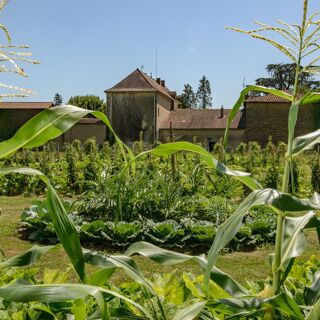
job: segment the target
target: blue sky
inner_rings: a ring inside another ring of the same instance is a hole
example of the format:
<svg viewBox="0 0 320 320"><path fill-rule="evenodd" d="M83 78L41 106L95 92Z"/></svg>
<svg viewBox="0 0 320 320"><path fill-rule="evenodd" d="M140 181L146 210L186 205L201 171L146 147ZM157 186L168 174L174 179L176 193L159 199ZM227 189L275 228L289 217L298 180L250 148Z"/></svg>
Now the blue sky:
<svg viewBox="0 0 320 320"><path fill-rule="evenodd" d="M244 28L252 28L255 19L271 24L278 18L290 22L300 22L303 0L161 0L93 0L89 1L79 0L11 0L1 15L1 20L8 28L15 44L30 44L33 57L41 61L40 66L23 65L30 78L24 79L14 76L4 76L2 82L14 84L33 89L38 93L26 101L50 101L56 92L60 92L66 103L70 96L81 94L96 94L104 98L104 90L112 86L142 64L146 73L155 75L155 53L157 47L158 55L158 76L165 79L169 88L181 92L185 83L190 83L196 90L200 76L205 75L211 82L214 106L232 107L246 78L246 84L252 84L255 79L266 74L264 68L269 63L287 62L287 59L271 47L261 42L224 29L226 25ZM310 11L320 10L320 6L318 0L310 0Z"/></svg>

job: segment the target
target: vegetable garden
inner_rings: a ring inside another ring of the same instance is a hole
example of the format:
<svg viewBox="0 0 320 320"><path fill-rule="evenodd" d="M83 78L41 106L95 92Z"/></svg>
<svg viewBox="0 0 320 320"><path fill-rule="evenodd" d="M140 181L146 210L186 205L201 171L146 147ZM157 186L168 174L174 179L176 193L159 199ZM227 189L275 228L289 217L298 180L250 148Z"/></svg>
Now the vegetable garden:
<svg viewBox="0 0 320 320"><path fill-rule="evenodd" d="M304 0L302 25L290 25L280 20L280 28L257 22L260 28L248 31L231 29L265 41L279 49L297 65L295 89L292 93L256 86L249 86L242 91L228 119L229 127L248 92L255 91L273 94L291 101L288 122L288 142L275 147L270 142L263 153L256 144L241 145L236 152L227 153L228 127L222 143L213 154L198 145L185 142L175 142L159 145L145 151L138 142L135 150L128 147L117 137L104 113L68 106L61 106L43 111L23 126L10 140L0 143L0 169L2 194L33 192L46 193L46 201L35 205L22 214L22 231L30 239L51 241L58 244L35 246L21 254L8 258L1 252L0 312L3 319L191 319L320 319L319 262L314 256L307 262L294 262L306 249L305 229L313 228L319 233L320 224L317 212L320 208L318 192L318 181L319 163L317 154L309 151L320 142L320 130L295 138L295 128L299 110L303 105L320 102L320 93L299 91L299 75L302 71L316 73L320 70L316 65L320 58L314 55L320 48L318 44L320 28L319 13L308 16L308 0ZM274 237L274 253L270 255L270 277L264 281L241 284L217 267L219 256L225 249L234 250L249 245L248 241L259 242L253 235ZM116 146L105 145L103 151L98 151L93 142L87 142L84 153L77 142L68 148L65 154L56 154L51 150L31 151L63 133L88 113L103 121L114 135ZM68 284L64 273L44 272L44 279L36 278L33 272L22 267L31 265L58 247L63 248L77 276L77 281ZM188 273L153 276L146 278L133 258L137 254L162 265L174 265L193 260L203 271L198 277ZM123 254L108 254L103 251L92 250L92 246L82 246L87 242L127 248ZM133 282L115 286L109 281L118 268L124 270ZM192 255L167 248L189 249L197 243L208 254ZM293 46L289 47L260 34L265 31L276 32ZM59 198L56 189L67 195L78 195L78 200L71 206ZM88 265L94 266L94 272L88 272ZM257 222L261 222L261 230L254 226ZM51 168L60 174L53 175ZM173 162L170 157L178 157ZM299 175L299 170L307 172Z"/></svg>

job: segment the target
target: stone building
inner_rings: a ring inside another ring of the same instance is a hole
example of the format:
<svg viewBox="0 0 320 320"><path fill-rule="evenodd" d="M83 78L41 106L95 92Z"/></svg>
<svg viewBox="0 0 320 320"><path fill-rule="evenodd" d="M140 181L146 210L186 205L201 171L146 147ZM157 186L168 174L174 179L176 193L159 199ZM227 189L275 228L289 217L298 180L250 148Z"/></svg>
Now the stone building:
<svg viewBox="0 0 320 320"><path fill-rule="evenodd" d="M172 134L175 141L192 141L200 142L209 149L213 148L214 144L223 138L230 110L222 108L218 109L179 109L180 104L176 92L169 89L161 78L154 79L137 69L113 87L105 91L107 98L107 115L115 131L122 140L129 145L133 142L139 140L141 132L145 142L153 144L157 141L167 142ZM274 142L287 141L287 125L290 102L282 98L277 97L271 94L262 94L264 95L247 97L242 108L236 116L231 126L229 134L229 146L235 147L242 142L256 141L262 145L267 144L270 135ZM52 102L1 102L0 107L0 141L8 139L28 120L43 110L52 107ZM83 141L95 136L97 141L100 145L106 140L111 139L111 136L102 122L93 118L84 118L67 132L55 140L60 146L75 139ZM320 128L320 104L311 104L300 107L296 131L296 135L303 135Z"/></svg>
<svg viewBox="0 0 320 320"><path fill-rule="evenodd" d="M0 141L6 140L12 137L15 132L26 122L42 111L53 106L53 102L0 102Z"/></svg>
<svg viewBox="0 0 320 320"><path fill-rule="evenodd" d="M174 140L180 140L192 142L196 141L201 143L209 149L212 149L215 143L223 138L230 110L226 110L222 107L221 109L179 109L171 112L165 120L160 124L159 131L159 139L162 141L168 141L170 134L170 125L173 127ZM231 125L229 133L229 142L231 146L236 146L244 141L244 136L245 132L244 127L242 112L239 112Z"/></svg>
<svg viewBox="0 0 320 320"><path fill-rule="evenodd" d="M139 140L140 131L142 132L145 141L149 143L154 143L159 137L159 128L162 121L167 118L171 111L178 109L179 102L176 99L176 92L171 91L167 88L164 80L151 78L137 68L136 70L129 75L113 87L105 91L107 95L107 115L115 131L124 142L129 143Z"/></svg>
<svg viewBox="0 0 320 320"><path fill-rule="evenodd" d="M222 108L221 110L211 109L201 110L179 109L180 104L177 98L176 92L167 88L164 81L159 78L155 79L147 75L137 68L136 70L113 87L105 91L107 95L107 115L115 131L123 141L129 144L139 139L140 132L143 132L143 137L145 142L152 144L158 140L166 142L170 134L170 122L172 125L175 140L197 141L202 143L211 147L223 137L223 133L226 126L226 120L230 111ZM233 145L239 144L243 139L244 132L241 120L242 113L240 112L232 125L230 135L230 143Z"/></svg>
<svg viewBox="0 0 320 320"><path fill-rule="evenodd" d="M42 111L53 107L53 102L0 102L0 142L11 138L22 125ZM77 139L83 142L90 138L95 137L98 143L101 144L106 140L106 127L102 122L94 118L83 118L74 126L64 134L54 140L58 147L62 147L63 143L70 142Z"/></svg>
<svg viewBox="0 0 320 320"><path fill-rule="evenodd" d="M272 136L273 143L281 141L287 142L288 136L288 115L291 103L287 100L270 94L265 95L248 97L244 104L244 118L245 126L244 141L256 141L263 145L265 145L268 141L269 136ZM309 105L300 106L295 133L296 136L304 135L320 128L320 104L307 104Z"/></svg>

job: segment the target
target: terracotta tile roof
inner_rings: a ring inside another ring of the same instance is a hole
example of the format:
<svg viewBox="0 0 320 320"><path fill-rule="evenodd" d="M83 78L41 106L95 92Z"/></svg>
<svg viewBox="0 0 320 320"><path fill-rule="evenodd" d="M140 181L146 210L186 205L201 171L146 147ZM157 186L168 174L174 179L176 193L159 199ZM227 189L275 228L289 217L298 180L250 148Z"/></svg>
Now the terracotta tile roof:
<svg viewBox="0 0 320 320"><path fill-rule="evenodd" d="M159 129L169 129L171 121L174 129L225 129L227 121L228 116L231 110L229 109L224 109L224 116L220 119L220 109L206 109L202 110L192 109L177 109L179 110L172 111L164 121L160 124ZM242 112L239 112L236 117L231 126L232 129L236 129L240 128L240 121L242 116Z"/></svg>
<svg viewBox="0 0 320 320"><path fill-rule="evenodd" d="M0 109L46 109L52 107L53 107L53 103L51 102L0 102Z"/></svg>
<svg viewBox="0 0 320 320"><path fill-rule="evenodd" d="M290 103L290 101L286 99L276 96L272 94L263 94L265 95L255 96L249 96L245 101L245 102L264 103Z"/></svg>
<svg viewBox="0 0 320 320"><path fill-rule="evenodd" d="M149 92L147 91L154 92L159 92L171 100L175 99L170 95L171 91L167 87L163 87L160 83L159 85L156 80L150 77L137 68L136 70L110 89L105 90L105 92Z"/></svg>

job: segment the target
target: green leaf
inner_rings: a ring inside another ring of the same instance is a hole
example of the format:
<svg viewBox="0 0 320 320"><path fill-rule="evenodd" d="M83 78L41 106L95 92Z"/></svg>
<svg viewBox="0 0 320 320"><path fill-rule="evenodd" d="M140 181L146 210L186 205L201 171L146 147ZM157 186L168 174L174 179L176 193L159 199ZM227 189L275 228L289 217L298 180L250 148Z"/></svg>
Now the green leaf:
<svg viewBox="0 0 320 320"><path fill-rule="evenodd" d="M320 300L318 300L316 304L311 307L311 310L305 319L306 320L319 320L320 316Z"/></svg>
<svg viewBox="0 0 320 320"><path fill-rule="evenodd" d="M12 174L16 173L21 174L35 176L39 176L39 178L43 180L46 184L48 181L48 180L43 174L43 173L35 169L30 168L26 167L7 167L3 168L0 168L0 176L3 176L8 174Z"/></svg>
<svg viewBox="0 0 320 320"><path fill-rule="evenodd" d="M73 312L75 319L76 320L86 320L86 306L83 300L84 299L77 299L79 300L75 300L71 308L72 313Z"/></svg>
<svg viewBox="0 0 320 320"><path fill-rule="evenodd" d="M289 211L293 212L298 211L305 211L314 209L318 210L320 209L320 205L307 200L302 200L288 194L282 193L272 189L262 189L264 190L253 191L238 207L234 214L229 217L225 222L218 227L214 241L208 253L208 264L206 269L204 283L207 290L210 276L211 269L215 266L219 253L235 236L241 228L244 217L251 208L258 205L270 205L282 211Z"/></svg>
<svg viewBox="0 0 320 320"><path fill-rule="evenodd" d="M315 103L319 103L320 101L320 93L312 92L310 92L306 94L301 100L301 105L311 104Z"/></svg>
<svg viewBox="0 0 320 320"><path fill-rule="evenodd" d="M315 216L315 212L312 211L301 217L286 217L285 220L283 242L282 253L280 267L283 271L286 269L287 265L291 259L300 256L304 251L306 247L306 240L304 235L302 231L309 221Z"/></svg>
<svg viewBox="0 0 320 320"><path fill-rule="evenodd" d="M59 107L50 108L43 111L38 114L22 126L11 139L0 143L0 159L10 155L22 148L31 148L43 145L46 142L59 136L68 130L83 117L90 113L90 110L86 110L71 106L57 106Z"/></svg>
<svg viewBox="0 0 320 320"><path fill-rule="evenodd" d="M86 276L85 263L81 245L80 242L79 235L73 223L69 217L61 201L53 187L48 183L47 200L50 217L54 226L55 231L63 247L70 259L81 281L84 282L86 281Z"/></svg>
<svg viewBox="0 0 320 320"><path fill-rule="evenodd" d="M0 264L0 268L16 267L27 266L32 264L36 262L45 254L55 249L61 245L56 245L54 246L42 246L44 247L35 246L21 254L1 262Z"/></svg>
<svg viewBox="0 0 320 320"><path fill-rule="evenodd" d="M298 116L299 108L301 104L301 101L297 101L299 102L292 103L290 107L288 121L288 141L290 142L294 140L295 127L297 122ZM289 143L288 147L287 156L292 156L292 148L293 146Z"/></svg>
<svg viewBox="0 0 320 320"><path fill-rule="evenodd" d="M269 93L273 94L274 95L288 100L289 101L293 101L293 96L281 90L272 89L260 86L249 86L247 87L241 91L240 96L230 112L228 117L227 124L224 136L224 145L226 149L228 142L229 129L245 99L247 95L250 91Z"/></svg>
<svg viewBox="0 0 320 320"><path fill-rule="evenodd" d="M205 302L198 302L196 303L191 305L183 309L178 311L177 313L173 318L173 320L192 320L196 318L204 308L206 304Z"/></svg>
<svg viewBox="0 0 320 320"><path fill-rule="evenodd" d="M147 153L151 153L160 156L168 156L173 154L177 152L183 151L192 152L200 155L202 161L205 162L208 167L216 170L223 174L233 176L239 180L253 190L257 190L262 188L260 184L253 178L252 179L251 174L239 171L234 170L229 168L214 158L211 153L206 150L200 146L187 142L174 142L170 143L163 144L147 152L142 153L140 156Z"/></svg>
<svg viewBox="0 0 320 320"><path fill-rule="evenodd" d="M274 308L278 310L283 314L287 315L290 319L304 320L305 318L302 313L299 306L297 304L293 298L292 298L288 295L284 293L280 294L269 301L269 304L273 306Z"/></svg>
<svg viewBox="0 0 320 320"><path fill-rule="evenodd" d="M11 139L0 143L0 159L11 155L21 148L31 148L43 145L44 143L57 137L67 131L77 123L81 119L90 113L105 123L108 128L114 135L116 141L121 149L124 160L127 162L126 155L126 151L132 160L133 156L133 153L119 138L114 131L108 119L105 114L101 112L83 109L69 105L65 105L63 106L59 106L47 109L38 114L22 126Z"/></svg>
<svg viewBox="0 0 320 320"><path fill-rule="evenodd" d="M102 319L107 319L107 312L104 299L103 294L107 294L125 301L134 306L144 314L152 319L148 311L138 304L131 300L113 291L99 287L87 285L79 284L49 285L23 285L18 284L5 287L0 287L0 297L5 300L11 302L31 302L35 301L40 302L64 302L70 300L84 299L89 295L93 296L96 299L102 314Z"/></svg>
<svg viewBox="0 0 320 320"><path fill-rule="evenodd" d="M207 261L204 255L196 256L192 256L163 249L152 244L145 242L137 242L129 247L125 254L129 256L136 254L139 254L152 260L162 265L173 265L185 262L191 260L197 261L202 268L205 269L207 268ZM246 289L239 284L235 281L228 275L217 268L213 267L210 274L210 278L223 289L231 295L236 296L241 296L249 294Z"/></svg>
<svg viewBox="0 0 320 320"><path fill-rule="evenodd" d="M101 286L105 285L109 280L113 274L115 272L116 268L105 268L98 270L92 274L88 282L88 284L92 285Z"/></svg>
<svg viewBox="0 0 320 320"><path fill-rule="evenodd" d="M105 268L106 269L112 269L116 267L122 268L133 280L143 285L150 293L156 297L158 305L161 311L165 320L165 316L161 301L157 294L152 287L145 278L141 272L139 268L134 261L134 260L127 256L109 256L101 254L97 252L94 252L90 250L84 250L84 255L85 261L89 264Z"/></svg>
<svg viewBox="0 0 320 320"><path fill-rule="evenodd" d="M306 150L310 149L320 142L320 129L313 132L303 136L296 137L293 142L292 155L293 156L295 156Z"/></svg>
<svg viewBox="0 0 320 320"><path fill-rule="evenodd" d="M304 295L304 298L306 305L311 306L317 303L317 302L320 298L320 271L317 271L314 276L314 279L312 285L309 287L305 287L303 295Z"/></svg>
<svg viewBox="0 0 320 320"><path fill-rule="evenodd" d="M47 185L47 199L49 214L53 224L56 233L64 249L68 255L81 281L84 282L86 281L85 263L78 233L73 223L69 217L62 203L54 189L51 185L47 178L39 171L34 169L28 168L2 168L0 171L0 176L5 175L11 173L17 173L29 175L35 175L42 179Z"/></svg>

